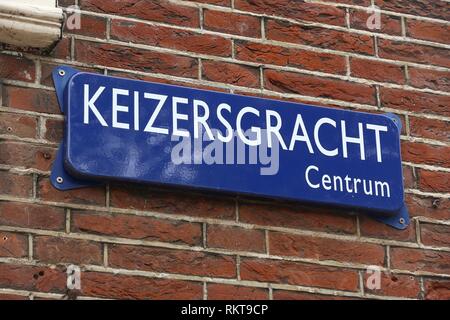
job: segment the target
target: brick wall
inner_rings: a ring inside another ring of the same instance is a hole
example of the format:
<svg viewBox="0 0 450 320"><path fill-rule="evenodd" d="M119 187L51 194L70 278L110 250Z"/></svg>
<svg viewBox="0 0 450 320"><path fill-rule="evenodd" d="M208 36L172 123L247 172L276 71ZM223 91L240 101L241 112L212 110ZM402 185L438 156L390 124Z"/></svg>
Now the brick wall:
<svg viewBox="0 0 450 320"><path fill-rule="evenodd" d="M373 31L366 27L368 0L310 1L276 0L146 0L78 0L82 13L82 30L65 30L61 41L50 51L25 50L3 45L0 52L0 77L2 81L0 100L0 298L39 299L73 297L179 299L256 298L260 299L385 298L414 298L425 299L450 298L450 4L437 0L374 0L382 10L382 29ZM63 130L62 121L50 75L52 68L59 64L71 65L83 70L125 77L372 112L394 112L402 118L404 126L401 138L406 198L413 221L406 231L395 230L361 216L331 208L304 207L300 205L115 183L105 186L58 193L49 183L49 173ZM67 293L65 268L70 263L82 267L82 291ZM370 290L365 286L368 264L383 268L381 290ZM60 0L59 5L65 8L76 1Z"/></svg>

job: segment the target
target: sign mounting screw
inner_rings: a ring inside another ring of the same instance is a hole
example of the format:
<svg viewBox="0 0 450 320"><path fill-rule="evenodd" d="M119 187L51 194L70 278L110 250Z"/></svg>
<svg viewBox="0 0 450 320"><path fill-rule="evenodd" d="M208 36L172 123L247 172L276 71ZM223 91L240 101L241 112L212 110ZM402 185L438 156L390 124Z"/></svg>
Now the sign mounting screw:
<svg viewBox="0 0 450 320"><path fill-rule="evenodd" d="M399 220L400 224L405 224L405 219L404 218L400 218Z"/></svg>
<svg viewBox="0 0 450 320"><path fill-rule="evenodd" d="M62 184L64 181L62 177L58 177L57 176L56 181L58 184Z"/></svg>
<svg viewBox="0 0 450 320"><path fill-rule="evenodd" d="M65 76L65 71L62 69L60 69L58 73L59 73L60 76Z"/></svg>

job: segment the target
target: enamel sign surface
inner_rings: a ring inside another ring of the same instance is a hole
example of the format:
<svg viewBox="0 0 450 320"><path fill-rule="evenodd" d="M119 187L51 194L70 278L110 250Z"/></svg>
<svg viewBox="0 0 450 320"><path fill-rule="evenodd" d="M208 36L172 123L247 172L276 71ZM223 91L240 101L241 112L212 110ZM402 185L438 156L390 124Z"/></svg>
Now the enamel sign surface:
<svg viewBox="0 0 450 320"><path fill-rule="evenodd" d="M57 189L65 190L106 181L118 180L183 187L344 207L366 210L373 216L397 228L405 228L409 221L404 203L400 143L400 120L392 115L383 115L320 107L225 93L83 73L67 67L60 67L54 70L55 85L62 110L66 117L65 137L52 172L52 182Z"/></svg>

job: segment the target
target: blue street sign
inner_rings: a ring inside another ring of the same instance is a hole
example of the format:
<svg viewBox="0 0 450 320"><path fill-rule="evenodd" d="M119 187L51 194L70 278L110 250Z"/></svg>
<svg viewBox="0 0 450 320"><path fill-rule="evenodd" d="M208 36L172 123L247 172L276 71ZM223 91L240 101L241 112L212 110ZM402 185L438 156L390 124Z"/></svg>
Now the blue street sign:
<svg viewBox="0 0 450 320"><path fill-rule="evenodd" d="M53 74L56 89L61 108L66 117L65 137L52 172L52 183L58 189L65 190L111 180L118 180L192 188L353 208L366 210L374 217L401 230L408 225L409 219L404 203L400 142L400 121L396 116L364 113L189 88L85 73L66 67L58 67Z"/></svg>

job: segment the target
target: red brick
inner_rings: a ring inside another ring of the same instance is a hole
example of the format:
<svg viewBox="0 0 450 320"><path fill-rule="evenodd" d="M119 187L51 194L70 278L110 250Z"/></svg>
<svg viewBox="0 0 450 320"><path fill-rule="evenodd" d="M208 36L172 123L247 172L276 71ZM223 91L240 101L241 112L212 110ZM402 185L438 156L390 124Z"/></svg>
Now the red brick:
<svg viewBox="0 0 450 320"><path fill-rule="evenodd" d="M387 63L369 60L351 57L350 61L351 75L355 77L367 79L382 82L386 82L398 84L405 84L405 80L404 71L401 66Z"/></svg>
<svg viewBox="0 0 450 320"><path fill-rule="evenodd" d="M366 35L356 34L344 31L335 30L314 26L297 25L282 21L268 20L266 26L266 35L268 39L299 44L336 50L370 55L374 55L374 45L372 37Z"/></svg>
<svg viewBox="0 0 450 320"><path fill-rule="evenodd" d="M60 111L56 97L55 92L50 91L41 89L31 88L27 88L11 86L3 86L3 102L5 106L30 111L38 112L55 114L59 114Z"/></svg>
<svg viewBox="0 0 450 320"><path fill-rule="evenodd" d="M35 65L33 61L23 57L19 56L15 56L4 54L0 54L0 79L6 79L24 81L29 82L34 82L36 75Z"/></svg>
<svg viewBox="0 0 450 320"><path fill-rule="evenodd" d="M438 140L446 141L450 140L450 122L435 119L421 118L411 116L409 117L410 127L410 132L412 136L420 137Z"/></svg>
<svg viewBox="0 0 450 320"><path fill-rule="evenodd" d="M321 78L314 76L289 72L283 72L272 70L264 70L264 81L266 89L279 92L288 93L292 93L316 97L333 99L375 105L375 91L374 87L356 83L353 83L341 80L325 78Z"/></svg>
<svg viewBox="0 0 450 320"><path fill-rule="evenodd" d="M82 10L111 14L121 15L121 16L137 18L145 20L155 21L190 27L199 27L199 12L197 8L179 5L168 0L149 0L145 1L135 0L116 1L104 0L82 0L80 4Z"/></svg>
<svg viewBox="0 0 450 320"><path fill-rule="evenodd" d="M276 300L348 300L357 299L355 298L344 297L342 296L324 295L313 293L301 292L297 291L277 290L273 290L273 299Z"/></svg>
<svg viewBox="0 0 450 320"><path fill-rule="evenodd" d="M254 67L215 61L202 61L202 77L206 80L217 82L221 82L233 85L256 88L260 87L259 69Z"/></svg>
<svg viewBox="0 0 450 320"><path fill-rule="evenodd" d="M63 138L64 130L64 122L63 120L55 119L46 119L45 122L45 127L44 138L49 141L57 143L61 142Z"/></svg>
<svg viewBox="0 0 450 320"><path fill-rule="evenodd" d="M0 114L0 134L12 135L23 138L36 138L37 128L37 121L36 117L29 116L25 115L2 112Z"/></svg>
<svg viewBox="0 0 450 320"><path fill-rule="evenodd" d="M367 6L371 5L371 0L324 0L323 2L339 3L346 4L356 5L363 6Z"/></svg>
<svg viewBox="0 0 450 320"><path fill-rule="evenodd" d="M311 207L291 207L280 205L268 205L244 203L239 205L239 217L242 222L266 226L289 227L287 228L304 229L318 231L322 231L341 234L356 234L356 220L354 216L339 214L334 214L325 210Z"/></svg>
<svg viewBox="0 0 450 320"><path fill-rule="evenodd" d="M411 85L420 88L430 88L430 89L443 91L450 92L450 72L446 71L439 71L419 68L411 67L408 68L410 86Z"/></svg>
<svg viewBox="0 0 450 320"><path fill-rule="evenodd" d="M73 28L75 29L70 29L70 26L66 23L64 27L64 32L67 33L81 35L90 37L101 38L103 39L106 38L107 21L106 18L101 17L97 16L86 15L82 14L80 18L80 24L81 28L79 29Z"/></svg>
<svg viewBox="0 0 450 320"><path fill-rule="evenodd" d="M84 232L133 239L168 242L192 245L200 245L202 242L202 228L200 223L188 222L161 219L150 217L139 216L120 214L95 213L86 211L72 210L71 215L72 220L71 224L73 232Z"/></svg>
<svg viewBox="0 0 450 320"><path fill-rule="evenodd" d="M277 260L259 259L241 258L240 269L241 279L248 280L286 284L327 288L338 290L354 291L358 290L358 275L356 271L331 267L301 263Z"/></svg>
<svg viewBox="0 0 450 320"><path fill-rule="evenodd" d="M168 48L204 54L222 56L227 57L231 56L231 40L218 36L204 34L182 29L178 29L161 26L156 26L122 20L113 20L111 27L111 37L123 41Z"/></svg>
<svg viewBox="0 0 450 320"><path fill-rule="evenodd" d="M381 22L380 29L369 29L367 25L368 20L374 13L373 9L368 8L368 11L362 10L350 9L350 24L351 28L359 29L374 32L393 35L400 36L402 35L401 18L397 16L392 16L384 14L380 14Z"/></svg>
<svg viewBox="0 0 450 320"><path fill-rule="evenodd" d="M446 116L450 116L450 108L447 107L450 105L450 97L446 96L421 92L408 91L406 90L381 87L380 92L382 107L417 112L429 113Z"/></svg>
<svg viewBox="0 0 450 320"><path fill-rule="evenodd" d="M19 167L32 168L45 171L50 170L53 160L55 159L56 149L48 147L29 144L4 141L0 141L0 147L2 151L0 154L0 163L3 164Z"/></svg>
<svg viewBox="0 0 450 320"><path fill-rule="evenodd" d="M418 63L422 63L428 65L435 65L447 67L450 67L450 58L448 54L448 49L405 42L379 38L378 41L379 57L389 59L400 61L405 61Z"/></svg>
<svg viewBox="0 0 450 320"><path fill-rule="evenodd" d="M51 184L49 178L41 178L38 182L38 188L37 193L39 198L46 201L59 202L80 204L105 206L106 200L105 201L106 196L104 187L89 187L67 191L59 191L54 188Z"/></svg>
<svg viewBox="0 0 450 320"><path fill-rule="evenodd" d="M186 193L162 192L156 191L144 186L130 185L113 185L111 188L111 205L115 207L148 211L152 211L162 213L206 217L211 218L226 219L230 220L235 218L235 204L233 200L205 197Z"/></svg>
<svg viewBox="0 0 450 320"><path fill-rule="evenodd" d="M426 245L442 247L450 247L450 226L446 225L440 225L434 224L422 223L420 224L421 234L421 242Z"/></svg>
<svg viewBox="0 0 450 320"><path fill-rule="evenodd" d="M21 258L28 256L28 239L27 235L9 232L0 231L0 257Z"/></svg>
<svg viewBox="0 0 450 320"><path fill-rule="evenodd" d="M278 1L268 0L235 0L235 8L245 11L269 15L275 15L285 17L292 19L298 19L304 21L309 21L341 26L345 26L345 9L320 4L308 3L304 1L276 0Z"/></svg>
<svg viewBox="0 0 450 320"><path fill-rule="evenodd" d="M380 9L413 15L435 18L439 19L450 20L450 14L446 2L442 1L416 0L376 0L374 4L382 8Z"/></svg>
<svg viewBox="0 0 450 320"><path fill-rule="evenodd" d="M407 35L414 38L448 44L450 41L449 37L450 31L450 26L442 23L437 23L428 21L408 19L406 24L407 28Z"/></svg>
<svg viewBox="0 0 450 320"><path fill-rule="evenodd" d="M290 234L278 232L269 232L269 253L273 255L284 256L292 256L309 259L322 260L331 260L341 262L348 262L383 266L385 257L384 247L380 245L365 243L354 241L347 241L309 236Z"/></svg>
<svg viewBox="0 0 450 320"><path fill-rule="evenodd" d="M207 246L210 247L220 248L232 250L246 251L265 252L265 234L263 230L247 229L236 227L217 225L207 225Z"/></svg>
<svg viewBox="0 0 450 320"><path fill-rule="evenodd" d="M55 231L60 230L64 230L65 226L65 213L63 208L59 208L48 206L34 204L0 201L0 224L3 225L17 227L53 230Z"/></svg>
<svg viewBox="0 0 450 320"><path fill-rule="evenodd" d="M369 277L373 275L373 273L364 273L364 286L366 294L371 294L383 296L402 297L407 298L411 298L415 299L419 298L420 286L418 280L412 276L404 275L397 275L381 272L381 278L380 289L369 289L367 286Z"/></svg>
<svg viewBox="0 0 450 320"><path fill-rule="evenodd" d="M0 181L2 182L0 185L0 194L13 196L20 197L31 197L33 188L33 181L32 176L17 175L4 171L0 171Z"/></svg>
<svg viewBox="0 0 450 320"><path fill-rule="evenodd" d="M450 300L450 281L446 280L434 280L430 279L425 281L425 299L430 300Z"/></svg>
<svg viewBox="0 0 450 320"><path fill-rule="evenodd" d="M0 296L0 300L4 301L5 300L24 300L29 300L29 298L28 296L20 295L11 294L1 293Z"/></svg>
<svg viewBox="0 0 450 320"><path fill-rule="evenodd" d="M438 198L428 197L409 194L406 194L405 199L410 215L414 217L424 217L428 218L446 220L450 220L450 199L441 198L443 199Z"/></svg>
<svg viewBox="0 0 450 320"><path fill-rule="evenodd" d="M84 296L119 299L141 299L164 300L188 300L186 299L199 300L203 298L203 287L201 283L177 280L165 279L155 279L138 276L132 276L93 272L83 272L81 276L82 281L81 292Z"/></svg>
<svg viewBox="0 0 450 320"><path fill-rule="evenodd" d="M236 58L241 60L265 64L271 64L283 66L295 67L303 69L341 74L346 74L346 62L345 57L331 54L315 52L304 50L289 48L266 44L239 40L235 41Z"/></svg>
<svg viewBox="0 0 450 320"><path fill-rule="evenodd" d="M414 271L430 272L446 274L450 274L450 253L446 252L418 249L406 248L392 247L390 252L391 262L391 267L394 269L398 269Z"/></svg>
<svg viewBox="0 0 450 320"><path fill-rule="evenodd" d="M102 264L102 244L85 240L71 239L58 237L42 236L36 236L34 239L34 245L33 252L34 258L40 261L52 263L64 263L87 264Z"/></svg>
<svg viewBox="0 0 450 320"><path fill-rule="evenodd" d="M417 187L416 178L414 175L412 167L407 166L403 166L403 176L404 188L415 188Z"/></svg>
<svg viewBox="0 0 450 320"><path fill-rule="evenodd" d="M124 245L109 245L109 264L111 267L158 272L215 277L232 278L236 278L236 262L234 257L194 251L187 251L159 248Z"/></svg>
<svg viewBox="0 0 450 320"><path fill-rule="evenodd" d="M129 69L145 72L161 73L178 76L193 78L198 77L198 61L194 58L164 53L134 48L109 44L99 43L84 41L76 41L75 47L76 57L77 61L82 62L111 67Z"/></svg>
<svg viewBox="0 0 450 320"><path fill-rule="evenodd" d="M231 12L226 12L216 11L207 9L203 11L204 17L204 29L225 33L234 34L242 36L250 37L254 37L258 38L261 37L261 22L260 18L253 16L245 15L237 13Z"/></svg>
<svg viewBox="0 0 450 320"><path fill-rule="evenodd" d="M269 300L268 289L249 287L229 285L212 283L207 285L207 290L208 300Z"/></svg>
<svg viewBox="0 0 450 320"><path fill-rule="evenodd" d="M403 161L411 162L421 164L433 165L445 167L450 167L450 159L447 154L450 154L450 147L446 146L427 145L427 144L411 142L407 141L402 141L402 157Z"/></svg>
<svg viewBox="0 0 450 320"><path fill-rule="evenodd" d="M35 266L17 265L6 264L0 263L0 287L5 288L34 291L58 293L63 293L66 289L67 276L64 269L60 268L39 267Z"/></svg>
<svg viewBox="0 0 450 320"><path fill-rule="evenodd" d="M423 169L417 169L418 179L418 186L420 190L428 192L446 193L450 192L450 172L434 171L430 171Z"/></svg>
<svg viewBox="0 0 450 320"><path fill-rule="evenodd" d="M360 222L360 226L361 236L373 238L385 239L412 242L416 242L415 226L415 222L411 221L410 225L406 229L402 230L398 230L393 228L366 216L361 215L359 216Z"/></svg>
<svg viewBox="0 0 450 320"><path fill-rule="evenodd" d="M51 87L53 87L54 86L52 74L53 70L59 66L59 64L54 64L41 62L41 84ZM91 68L76 66L75 68L80 71L92 73L104 74L104 70L103 69Z"/></svg>
<svg viewBox="0 0 450 320"><path fill-rule="evenodd" d="M185 0L188 1L193 2L204 3L213 5L224 6L231 7L231 0Z"/></svg>

